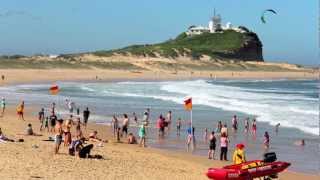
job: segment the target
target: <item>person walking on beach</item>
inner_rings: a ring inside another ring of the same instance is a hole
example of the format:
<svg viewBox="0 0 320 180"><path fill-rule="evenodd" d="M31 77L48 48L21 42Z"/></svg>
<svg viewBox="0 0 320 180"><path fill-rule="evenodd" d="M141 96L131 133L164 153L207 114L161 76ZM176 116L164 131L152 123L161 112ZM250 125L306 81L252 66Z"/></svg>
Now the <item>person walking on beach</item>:
<svg viewBox="0 0 320 180"><path fill-rule="evenodd" d="M177 129L177 135L180 136L181 126L181 118L178 118L177 123L176 121Z"/></svg>
<svg viewBox="0 0 320 180"><path fill-rule="evenodd" d="M55 130L56 125L57 117L55 114L55 113L52 112L52 113L49 118L50 120L50 132L54 132Z"/></svg>
<svg viewBox="0 0 320 180"><path fill-rule="evenodd" d="M56 131L55 140L55 146L54 150L55 154L58 154L60 147L60 146L62 142L62 137L63 131L62 126L63 120L61 119L59 120L58 120L55 126L55 133Z"/></svg>
<svg viewBox="0 0 320 180"><path fill-rule="evenodd" d="M268 132L266 131L265 130L263 143L264 145L264 147L267 151L269 149L270 143L270 137Z"/></svg>
<svg viewBox="0 0 320 180"><path fill-rule="evenodd" d="M51 113L55 113L56 105L54 101L51 106Z"/></svg>
<svg viewBox="0 0 320 180"><path fill-rule="evenodd" d="M240 164L246 162L246 158L244 149L244 145L242 144L238 144L237 143L236 148L233 154L233 163L236 164Z"/></svg>
<svg viewBox="0 0 320 180"><path fill-rule="evenodd" d="M145 125L143 124L140 125L139 133L138 134L140 138L139 144L140 148L141 146L144 147L145 147L146 141L146 136Z"/></svg>
<svg viewBox="0 0 320 180"><path fill-rule="evenodd" d="M257 128L257 124L256 119L253 119L252 126L252 133L255 137L256 136Z"/></svg>
<svg viewBox="0 0 320 180"><path fill-rule="evenodd" d="M216 133L221 133L221 130L223 126L221 121L219 121L216 128Z"/></svg>
<svg viewBox="0 0 320 180"><path fill-rule="evenodd" d="M220 139L220 158L221 162L223 160L228 161L227 158L228 146L229 140L226 134L224 133L222 133Z"/></svg>
<svg viewBox="0 0 320 180"><path fill-rule="evenodd" d="M129 119L127 114L123 114L124 118L122 124L122 132L121 136L123 136L123 133L125 133L125 137L127 137L129 124Z"/></svg>
<svg viewBox="0 0 320 180"><path fill-rule="evenodd" d="M47 116L44 121L44 129L47 129L47 132L49 132L49 117Z"/></svg>
<svg viewBox="0 0 320 180"><path fill-rule="evenodd" d="M247 118L245 119L244 128L244 132L247 133L249 132L249 118Z"/></svg>
<svg viewBox="0 0 320 180"><path fill-rule="evenodd" d="M234 133L236 133L238 128L238 122L237 117L235 114L232 119L232 129Z"/></svg>
<svg viewBox="0 0 320 180"><path fill-rule="evenodd" d="M18 120L24 120L25 122L24 115L24 110L25 104L24 106L24 101L23 101L18 105L17 110Z"/></svg>
<svg viewBox="0 0 320 180"><path fill-rule="evenodd" d="M4 117L4 115L6 107L6 102L4 97L2 97L0 104L1 102L0 106L1 104L1 117Z"/></svg>
<svg viewBox="0 0 320 180"><path fill-rule="evenodd" d="M119 126L117 117L115 116L117 115L113 115L112 122L113 129L113 133L114 137L116 137L118 130Z"/></svg>
<svg viewBox="0 0 320 180"><path fill-rule="evenodd" d="M208 159L215 159L215 155L216 143L216 138L214 134L215 134L214 131L212 131L209 138L209 148L208 155Z"/></svg>
<svg viewBox="0 0 320 180"><path fill-rule="evenodd" d="M84 125L86 129L88 121L90 114L90 112L88 107L86 107L86 108L83 112L83 119L84 121L83 123Z"/></svg>
<svg viewBox="0 0 320 180"><path fill-rule="evenodd" d="M41 108L40 112L38 114L38 119L40 123L40 131L42 131L43 126L44 128L45 115L44 108Z"/></svg>

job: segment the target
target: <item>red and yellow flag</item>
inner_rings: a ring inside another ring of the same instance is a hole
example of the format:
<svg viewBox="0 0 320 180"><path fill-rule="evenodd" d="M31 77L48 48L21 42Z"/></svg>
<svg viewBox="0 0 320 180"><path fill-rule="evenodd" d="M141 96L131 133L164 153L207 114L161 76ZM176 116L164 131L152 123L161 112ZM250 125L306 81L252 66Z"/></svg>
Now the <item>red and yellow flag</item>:
<svg viewBox="0 0 320 180"><path fill-rule="evenodd" d="M185 103L184 106L186 110L191 111L192 109L192 98L189 98L185 100L184 103Z"/></svg>
<svg viewBox="0 0 320 180"><path fill-rule="evenodd" d="M59 87L56 85L52 85L54 86L51 86L49 90L50 94L55 95L59 93Z"/></svg>

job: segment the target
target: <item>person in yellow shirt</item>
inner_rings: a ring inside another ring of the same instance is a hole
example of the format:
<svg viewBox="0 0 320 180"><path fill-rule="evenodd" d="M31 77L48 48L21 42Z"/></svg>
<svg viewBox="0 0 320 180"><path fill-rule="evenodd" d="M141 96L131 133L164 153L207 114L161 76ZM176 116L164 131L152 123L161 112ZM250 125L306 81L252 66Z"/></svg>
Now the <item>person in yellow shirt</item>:
<svg viewBox="0 0 320 180"><path fill-rule="evenodd" d="M18 119L21 120L19 119L25 120L24 117L24 101L22 101L21 104L18 105L17 110Z"/></svg>
<svg viewBox="0 0 320 180"><path fill-rule="evenodd" d="M244 149L244 145L242 144L238 144L237 143L236 148L233 154L233 163L236 164L240 164L246 162L245 152Z"/></svg>

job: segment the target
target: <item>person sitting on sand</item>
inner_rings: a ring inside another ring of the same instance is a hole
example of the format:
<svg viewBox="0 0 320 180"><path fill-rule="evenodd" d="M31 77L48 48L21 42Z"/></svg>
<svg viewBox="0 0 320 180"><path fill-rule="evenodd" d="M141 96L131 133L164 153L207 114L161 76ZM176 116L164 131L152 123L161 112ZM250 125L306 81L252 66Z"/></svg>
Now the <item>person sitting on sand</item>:
<svg viewBox="0 0 320 180"><path fill-rule="evenodd" d="M27 127L24 133L18 134L18 135L33 136L43 136L41 134L37 134L33 131L32 124L29 123L27 126Z"/></svg>
<svg viewBox="0 0 320 180"><path fill-rule="evenodd" d="M17 110L18 120L24 120L25 122L24 115L24 101L23 101L18 105Z"/></svg>
<svg viewBox="0 0 320 180"><path fill-rule="evenodd" d="M84 138L81 139L73 141L72 142L69 147L69 155L70 155L81 158L91 158L90 153L93 147L93 144L90 144L86 146L83 145L84 142Z"/></svg>
<svg viewBox="0 0 320 180"><path fill-rule="evenodd" d="M3 133L1 127L0 130L0 142L3 141L14 142L14 140L12 139L7 138Z"/></svg>
<svg viewBox="0 0 320 180"><path fill-rule="evenodd" d="M240 164L246 162L246 158L244 148L245 146L242 144L238 144L237 143L236 148L233 154L233 163L236 164Z"/></svg>
<svg viewBox="0 0 320 180"><path fill-rule="evenodd" d="M130 132L127 138L128 145L129 144L137 144L137 142L135 136L131 133Z"/></svg>
<svg viewBox="0 0 320 180"><path fill-rule="evenodd" d="M107 140L103 140L97 137L99 136L97 136L98 132L97 131L93 131L93 132L89 134L89 141L98 142L105 142L105 143L109 141Z"/></svg>

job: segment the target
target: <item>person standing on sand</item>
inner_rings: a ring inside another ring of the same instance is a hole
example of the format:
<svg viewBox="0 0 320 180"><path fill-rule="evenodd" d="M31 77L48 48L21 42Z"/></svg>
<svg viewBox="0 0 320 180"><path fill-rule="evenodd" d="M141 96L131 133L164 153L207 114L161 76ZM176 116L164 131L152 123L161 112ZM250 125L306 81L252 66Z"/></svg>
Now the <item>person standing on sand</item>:
<svg viewBox="0 0 320 180"><path fill-rule="evenodd" d="M227 158L228 146L229 140L226 134L224 133L222 133L220 139L220 158L221 162L223 160L228 161Z"/></svg>
<svg viewBox="0 0 320 180"><path fill-rule="evenodd" d="M55 111L56 105L54 101L51 106L51 113L55 114Z"/></svg>
<svg viewBox="0 0 320 180"><path fill-rule="evenodd" d="M192 143L193 139L193 128L191 127L191 123L190 125L187 129L187 142L186 140L187 148L187 152L189 152L191 143Z"/></svg>
<svg viewBox="0 0 320 180"><path fill-rule="evenodd" d="M145 147L146 141L146 135L145 126L143 123L140 127L139 132L138 134L140 138L139 144L140 148L141 146L144 147Z"/></svg>
<svg viewBox="0 0 320 180"><path fill-rule="evenodd" d="M40 112L38 114L38 119L40 123L40 131L42 131L43 126L44 128L45 115L44 108L41 108Z"/></svg>
<svg viewBox="0 0 320 180"><path fill-rule="evenodd" d="M216 138L214 134L214 131L212 131L209 138L209 148L208 155L208 159L215 159L214 155L215 157L216 142Z"/></svg>
<svg viewBox="0 0 320 180"><path fill-rule="evenodd" d="M87 126L87 124L90 114L90 112L88 107L86 107L86 108L83 112L83 118L84 122L83 123L86 129Z"/></svg>
<svg viewBox="0 0 320 180"><path fill-rule="evenodd" d="M65 124L64 135L64 146L69 146L72 140L71 131L71 130L73 123L72 115L70 115L70 118L66 120Z"/></svg>
<svg viewBox="0 0 320 180"><path fill-rule="evenodd" d="M180 136L181 126L182 122L181 124L181 118L178 118L177 123L176 121L177 129L177 135Z"/></svg>
<svg viewBox="0 0 320 180"><path fill-rule="evenodd" d="M57 119L57 115L56 117L55 113L52 112L52 113L49 118L50 120L50 132L54 132L55 130L56 123Z"/></svg>
<svg viewBox="0 0 320 180"><path fill-rule="evenodd" d="M115 116L117 115L113 115L112 121L113 129L113 133L114 137L116 137L119 126L117 117Z"/></svg>
<svg viewBox="0 0 320 180"><path fill-rule="evenodd" d="M122 124L122 131L121 135L122 137L124 132L125 133L125 137L127 137L129 124L129 119L127 114L123 114L124 118Z"/></svg>
<svg viewBox="0 0 320 180"><path fill-rule="evenodd" d="M18 120L24 120L25 122L24 115L24 110L25 104L24 106L24 101L23 101L18 105L17 110Z"/></svg>
<svg viewBox="0 0 320 180"><path fill-rule="evenodd" d="M61 119L59 120L58 120L55 126L55 133L56 131L55 140L55 144L54 153L57 154L58 154L60 146L62 142L62 137L63 131L62 126L63 120Z"/></svg>
<svg viewBox="0 0 320 180"><path fill-rule="evenodd" d="M6 102L4 97L3 96L0 103L2 111L1 112L1 117L4 117L4 115L6 107Z"/></svg>

